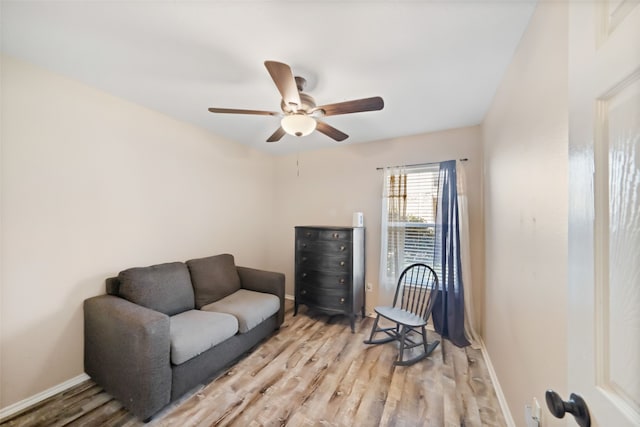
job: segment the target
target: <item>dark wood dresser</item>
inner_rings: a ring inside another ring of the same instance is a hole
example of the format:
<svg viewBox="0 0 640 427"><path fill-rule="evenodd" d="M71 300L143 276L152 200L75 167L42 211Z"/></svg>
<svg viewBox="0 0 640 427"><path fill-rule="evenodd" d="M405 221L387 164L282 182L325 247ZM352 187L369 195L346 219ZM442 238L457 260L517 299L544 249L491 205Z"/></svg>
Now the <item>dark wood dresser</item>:
<svg viewBox="0 0 640 427"><path fill-rule="evenodd" d="M355 319L358 312L365 316L364 257L364 227L340 227L296 226L295 231L295 294L294 315L296 315L300 304L331 314L343 314L350 317L351 329L355 332Z"/></svg>

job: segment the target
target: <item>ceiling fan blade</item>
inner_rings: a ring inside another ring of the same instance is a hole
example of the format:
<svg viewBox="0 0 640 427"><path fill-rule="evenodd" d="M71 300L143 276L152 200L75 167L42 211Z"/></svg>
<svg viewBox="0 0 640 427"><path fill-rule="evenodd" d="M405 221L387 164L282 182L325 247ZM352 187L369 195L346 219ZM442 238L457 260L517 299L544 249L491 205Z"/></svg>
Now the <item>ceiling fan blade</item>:
<svg viewBox="0 0 640 427"><path fill-rule="evenodd" d="M344 140L348 138L348 135L320 120L316 120L317 124L316 126L316 130L339 142Z"/></svg>
<svg viewBox="0 0 640 427"><path fill-rule="evenodd" d="M212 107L207 110L213 113L219 113L240 114L263 115L278 116L282 113L276 112L258 110L234 109L226 108L216 108Z"/></svg>
<svg viewBox="0 0 640 427"><path fill-rule="evenodd" d="M285 130L281 127L280 127L265 141L268 142L276 142L280 140L285 134L286 133Z"/></svg>
<svg viewBox="0 0 640 427"><path fill-rule="evenodd" d="M372 97L368 98L348 101L320 106L313 109L311 112L321 110L324 112L324 116L328 116L346 114L360 112L381 110L384 106L384 100L380 97Z"/></svg>
<svg viewBox="0 0 640 427"><path fill-rule="evenodd" d="M265 66L279 91L285 104L292 106L295 112L301 105L300 97L294 76L289 65L274 61L265 61Z"/></svg>

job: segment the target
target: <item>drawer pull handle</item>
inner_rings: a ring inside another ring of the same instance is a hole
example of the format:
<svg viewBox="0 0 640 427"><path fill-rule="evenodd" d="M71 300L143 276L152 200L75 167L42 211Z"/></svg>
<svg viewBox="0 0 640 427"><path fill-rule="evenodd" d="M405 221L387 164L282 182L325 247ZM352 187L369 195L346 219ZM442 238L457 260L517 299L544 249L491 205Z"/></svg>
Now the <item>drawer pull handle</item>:
<svg viewBox="0 0 640 427"><path fill-rule="evenodd" d="M313 234L311 232L307 232L304 234L308 237L309 237Z"/></svg>
<svg viewBox="0 0 640 427"><path fill-rule="evenodd" d="M340 266L344 266L345 264L345 262L344 261L340 261Z"/></svg>
<svg viewBox="0 0 640 427"><path fill-rule="evenodd" d="M339 284L345 284L345 280L346 279L342 278L339 280Z"/></svg>
<svg viewBox="0 0 640 427"><path fill-rule="evenodd" d="M306 242L305 244L304 242L302 245L303 248L306 248L307 246Z"/></svg>
<svg viewBox="0 0 640 427"><path fill-rule="evenodd" d="M341 246L340 247L340 251L343 251L347 248L343 245Z"/></svg>
<svg viewBox="0 0 640 427"><path fill-rule="evenodd" d="M344 298L341 298L340 301L341 304L344 304L345 300Z"/></svg>
<svg viewBox="0 0 640 427"><path fill-rule="evenodd" d="M301 294L304 295L306 294L306 290L301 290Z"/></svg>
<svg viewBox="0 0 640 427"><path fill-rule="evenodd" d="M307 273L302 273L302 277L305 278L307 277Z"/></svg>
<svg viewBox="0 0 640 427"><path fill-rule="evenodd" d="M302 257L302 262L303 262L307 261L307 257Z"/></svg>
<svg viewBox="0 0 640 427"><path fill-rule="evenodd" d="M336 239L338 239L340 237L339 233L333 233L333 237Z"/></svg>

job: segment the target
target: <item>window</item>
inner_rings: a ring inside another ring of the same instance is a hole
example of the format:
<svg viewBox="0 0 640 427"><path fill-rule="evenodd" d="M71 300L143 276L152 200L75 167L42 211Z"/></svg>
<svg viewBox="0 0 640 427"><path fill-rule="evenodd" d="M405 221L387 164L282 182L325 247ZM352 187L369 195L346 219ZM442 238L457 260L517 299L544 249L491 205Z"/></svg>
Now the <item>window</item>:
<svg viewBox="0 0 640 427"><path fill-rule="evenodd" d="M468 240L463 242L465 250L461 250L461 227L466 233L466 200L462 207L462 227L457 185L464 187L464 168L460 167L462 173L458 174L458 164L454 159L435 164L425 164L418 166L384 168L381 221L380 288L378 295L380 305L392 305L398 278L402 271L412 263L421 262L431 266L437 274L442 297L441 304L435 307L433 313L436 330L459 346L469 345L469 341L465 335L465 304L461 254L468 250ZM464 202L464 191L460 195Z"/></svg>
<svg viewBox="0 0 640 427"><path fill-rule="evenodd" d="M405 267L417 262L421 262L433 267L440 276L434 257L436 250L436 219L439 181L439 164L408 168L385 176L385 205L383 215L386 219L387 244L382 246L386 249L386 267L387 277L390 282L396 281L399 274Z"/></svg>

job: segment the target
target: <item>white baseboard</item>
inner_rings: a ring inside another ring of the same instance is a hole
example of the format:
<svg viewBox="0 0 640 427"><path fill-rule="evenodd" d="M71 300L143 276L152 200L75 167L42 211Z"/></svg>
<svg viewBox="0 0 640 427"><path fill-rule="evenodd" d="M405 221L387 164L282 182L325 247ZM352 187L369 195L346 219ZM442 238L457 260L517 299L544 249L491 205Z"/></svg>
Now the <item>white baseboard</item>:
<svg viewBox="0 0 640 427"><path fill-rule="evenodd" d="M8 406L0 409L0 422L13 415L56 394L64 391L91 378L84 373L48 389L28 398Z"/></svg>
<svg viewBox="0 0 640 427"><path fill-rule="evenodd" d="M495 371L485 345L481 338L480 341L481 351L489 374L501 408L508 427L516 427L515 423L502 390Z"/></svg>

